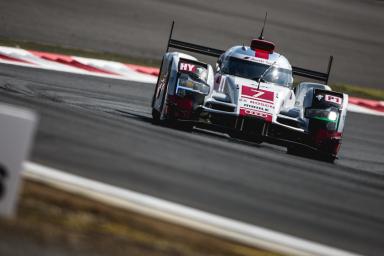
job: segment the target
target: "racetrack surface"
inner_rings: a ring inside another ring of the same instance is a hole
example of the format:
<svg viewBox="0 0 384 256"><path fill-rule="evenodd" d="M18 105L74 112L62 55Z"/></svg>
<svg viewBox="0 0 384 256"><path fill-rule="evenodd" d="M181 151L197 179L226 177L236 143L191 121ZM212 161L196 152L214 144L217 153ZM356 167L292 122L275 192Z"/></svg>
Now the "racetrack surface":
<svg viewBox="0 0 384 256"><path fill-rule="evenodd" d="M80 0L74 1L51 0L14 0L0 2L0 37L33 41L61 45L83 49L90 49L153 59L160 59L164 51L171 21L176 20L175 38L220 49L225 49L236 44L249 44L251 38L258 36L265 12L270 13L264 37L277 43L277 50L286 55L293 65L325 72L329 55L335 55L335 60L330 82L347 83L384 88L382 67L384 66L384 1L374 0L294 0L290 1L250 0L233 1L229 0L146 0L142 1L126 0Z"/></svg>
<svg viewBox="0 0 384 256"><path fill-rule="evenodd" d="M97 180L179 203L210 212L340 248L369 255L380 255L384 249L384 161L383 157L384 139L384 119L380 117L349 113L340 159L332 164L286 154L284 148L266 144L256 145L231 139L227 136L200 130L188 133L151 124L149 107L154 85L13 66L0 64L0 101L28 107L37 110L41 118L32 155L33 161Z"/></svg>

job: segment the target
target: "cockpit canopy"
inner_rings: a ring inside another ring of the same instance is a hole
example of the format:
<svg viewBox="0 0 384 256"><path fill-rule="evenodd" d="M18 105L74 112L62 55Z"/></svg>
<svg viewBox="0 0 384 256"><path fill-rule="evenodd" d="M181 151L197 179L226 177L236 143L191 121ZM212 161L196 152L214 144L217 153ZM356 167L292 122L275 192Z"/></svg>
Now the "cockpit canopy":
<svg viewBox="0 0 384 256"><path fill-rule="evenodd" d="M260 78L262 82L272 83L278 85L287 87L291 87L293 81L292 74L292 70L272 65L268 65L256 62L238 58L232 56L225 58L222 64L221 71L222 73L258 81Z"/></svg>

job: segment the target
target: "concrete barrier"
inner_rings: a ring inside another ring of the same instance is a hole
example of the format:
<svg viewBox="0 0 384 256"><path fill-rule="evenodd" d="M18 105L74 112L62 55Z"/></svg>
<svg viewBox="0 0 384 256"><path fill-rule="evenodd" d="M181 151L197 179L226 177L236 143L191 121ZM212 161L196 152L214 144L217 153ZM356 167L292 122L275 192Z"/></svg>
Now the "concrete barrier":
<svg viewBox="0 0 384 256"><path fill-rule="evenodd" d="M0 215L6 217L10 217L14 214L19 188L20 176L22 168L22 164L26 159L28 155L32 140L36 124L36 115L31 111L4 104L0 104Z"/></svg>

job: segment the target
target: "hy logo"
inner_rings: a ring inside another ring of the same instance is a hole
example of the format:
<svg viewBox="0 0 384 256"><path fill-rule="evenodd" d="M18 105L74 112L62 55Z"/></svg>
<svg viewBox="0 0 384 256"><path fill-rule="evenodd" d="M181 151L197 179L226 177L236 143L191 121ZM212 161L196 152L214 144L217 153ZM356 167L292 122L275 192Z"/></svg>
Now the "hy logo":
<svg viewBox="0 0 384 256"><path fill-rule="evenodd" d="M195 68L195 65L187 63L180 63L180 70L185 71L193 72Z"/></svg>
<svg viewBox="0 0 384 256"><path fill-rule="evenodd" d="M324 96L322 95L318 95L315 97L319 100L317 101L321 101Z"/></svg>

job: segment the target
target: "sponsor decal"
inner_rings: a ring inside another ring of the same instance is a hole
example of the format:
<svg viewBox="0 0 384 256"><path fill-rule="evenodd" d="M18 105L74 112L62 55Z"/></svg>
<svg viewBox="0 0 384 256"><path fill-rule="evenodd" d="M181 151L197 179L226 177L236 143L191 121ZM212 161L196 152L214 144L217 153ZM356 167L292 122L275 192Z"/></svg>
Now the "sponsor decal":
<svg viewBox="0 0 384 256"><path fill-rule="evenodd" d="M266 93L262 91L260 91L254 90L255 94L251 97L258 98Z"/></svg>
<svg viewBox="0 0 384 256"><path fill-rule="evenodd" d="M207 81L208 75L208 71L207 67L202 64L195 64L187 62L179 62L179 69L178 67L179 72L188 74L192 73L197 77L205 82Z"/></svg>
<svg viewBox="0 0 384 256"><path fill-rule="evenodd" d="M193 64L187 63L180 63L180 65L179 70L181 71L194 72L196 68L197 67Z"/></svg>
<svg viewBox="0 0 384 256"><path fill-rule="evenodd" d="M274 109L274 105L272 104L260 101L251 100L246 98L241 98L239 101L239 105L242 107L259 110L260 111L270 112Z"/></svg>
<svg viewBox="0 0 384 256"><path fill-rule="evenodd" d="M242 108L240 110L240 116L253 116L264 119L264 120L268 122L272 122L272 115L267 113L262 112L250 109Z"/></svg>
<svg viewBox="0 0 384 256"><path fill-rule="evenodd" d="M332 95L330 95L326 94L325 97L325 101L335 103L341 105L342 103L342 98Z"/></svg>
<svg viewBox="0 0 384 256"><path fill-rule="evenodd" d="M244 55L243 59L247 59L246 60L262 64L269 65L273 65L274 61L269 60L269 58L263 59L265 58L255 57L257 56L252 57L245 55Z"/></svg>
<svg viewBox="0 0 384 256"><path fill-rule="evenodd" d="M239 116L254 116L263 119L268 122L271 122L274 111L274 92L255 88L248 86L243 85L241 88L241 93L239 96L238 104L239 106Z"/></svg>
<svg viewBox="0 0 384 256"><path fill-rule="evenodd" d="M241 88L241 97L245 97L260 100L272 102L274 101L274 92L255 88L243 85Z"/></svg>

